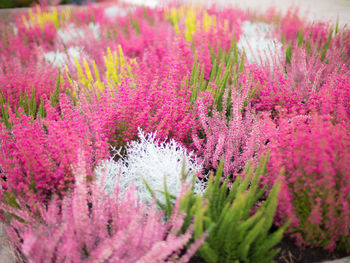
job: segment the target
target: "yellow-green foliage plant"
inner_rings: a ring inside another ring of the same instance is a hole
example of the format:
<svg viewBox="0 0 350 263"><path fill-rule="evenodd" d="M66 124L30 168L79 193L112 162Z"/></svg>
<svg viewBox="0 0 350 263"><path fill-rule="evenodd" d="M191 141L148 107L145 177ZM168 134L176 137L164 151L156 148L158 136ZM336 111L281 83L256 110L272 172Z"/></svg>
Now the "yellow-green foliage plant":
<svg viewBox="0 0 350 263"><path fill-rule="evenodd" d="M92 62L93 73L86 59L83 59L83 67L80 63L76 58L74 58L76 66L77 76L78 82L74 81L67 67L66 66L66 71L67 77L72 88L69 92L74 101L78 101L77 100L83 90L86 100L92 96L99 97L101 92L107 88L112 89L121 84L122 80L129 79L134 80L134 76L132 70L137 64L136 59L128 59L124 54L122 49L120 45L118 47L118 52L114 51L112 52L110 48L107 48L107 53L104 57L105 66L106 68L104 73L106 77L106 83L101 79L99 70L96 65L95 61Z"/></svg>
<svg viewBox="0 0 350 263"><path fill-rule="evenodd" d="M244 175L238 175L230 188L228 180L223 178L223 162L222 160L215 176L210 176L206 190L203 195L196 195L193 190L187 192L181 200L179 209L186 213L186 217L181 232L186 231L193 221L194 225L194 240L199 238L205 233L209 234L207 238L198 251L196 255L208 262L257 262L261 263L274 262L273 258L278 254L279 250L274 248L281 240L284 232L291 222L289 222L272 233L271 229L277 205L280 187L280 183L276 182L265 201L258 202L264 196L266 189L260 187L259 181L262 175L266 173L266 165L269 157L266 156L261 159L256 168L249 162L245 170ZM168 204L171 197L166 193L167 204L162 206L163 209L168 210L172 207ZM172 211L167 211L168 215Z"/></svg>
<svg viewBox="0 0 350 263"><path fill-rule="evenodd" d="M35 12L33 12L33 9L29 9L28 12L28 16L22 16L22 19L24 24L27 28L34 25L39 25L41 29L44 28L45 23L53 23L58 30L62 24L66 21L70 21L69 20L71 16L70 9L68 8L63 9L59 12L58 12L56 7L52 7L50 11L42 11L41 7L37 4Z"/></svg>

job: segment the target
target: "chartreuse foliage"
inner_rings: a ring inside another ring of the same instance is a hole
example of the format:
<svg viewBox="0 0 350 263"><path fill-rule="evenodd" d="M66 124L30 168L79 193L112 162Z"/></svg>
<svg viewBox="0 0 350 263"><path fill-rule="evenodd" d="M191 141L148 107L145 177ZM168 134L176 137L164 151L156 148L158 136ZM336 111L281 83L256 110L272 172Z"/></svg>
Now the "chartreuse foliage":
<svg viewBox="0 0 350 263"><path fill-rule="evenodd" d="M29 27L33 25L39 25L41 29L42 28L43 28L45 24L50 23L50 22L54 24L56 28L60 28L60 25L69 20L71 16L70 9L66 8L58 12L56 7L52 7L51 11L47 11L47 12L41 10L41 8L38 4L36 7L35 13L33 13L33 9L29 9L28 12L28 19L26 16L22 16L23 22L26 27Z"/></svg>
<svg viewBox="0 0 350 263"><path fill-rule="evenodd" d="M115 51L112 52L110 48L107 48L107 53L104 57L105 67L105 78L107 82L106 84L100 76L99 68L98 69L94 60L92 61L93 75L90 67L86 59L83 59L83 67L75 57L75 59L77 74L77 78L80 83L73 82L73 79L66 66L67 77L69 81L72 88L70 94L76 101L82 91L88 97L92 95L99 97L101 92L106 89L106 87L112 88L120 84L123 80L128 79L134 79L132 69L137 63L135 59L128 59L126 58L120 45L118 47L118 53Z"/></svg>
<svg viewBox="0 0 350 263"><path fill-rule="evenodd" d="M178 8L165 9L165 15L167 19L171 21L172 24L177 35L179 35L180 31L179 24L181 20L184 20L185 27L183 31L184 38L189 41L193 41L193 35L200 27L201 24L204 31L207 32L211 29L216 30L217 20L216 15L209 15L207 11L199 9L201 11L195 11L198 9L193 5L191 4L186 7L182 6Z"/></svg>
<svg viewBox="0 0 350 263"><path fill-rule="evenodd" d="M240 175L236 177L234 182L230 188L227 178L223 180L223 161L221 161L215 176L211 175L208 182L207 188L203 195L196 195L193 190L187 192L181 200L179 209L186 213L186 217L180 233L185 232L192 222L194 223L194 239L200 238L203 233L209 233L208 237L196 254L207 262L273 262L273 258L279 251L279 249L273 249L282 239L283 233L290 223L289 222L274 232L270 232L277 206L278 197L280 189L280 182L276 182L272 188L267 198L258 206L259 199L261 199L267 190L259 186L260 177L266 173L266 166L269 156L267 155L261 159L256 168L249 162L245 170L244 175ZM172 207L169 204L171 196L164 187L167 203L161 207L166 210L166 214L170 215Z"/></svg>

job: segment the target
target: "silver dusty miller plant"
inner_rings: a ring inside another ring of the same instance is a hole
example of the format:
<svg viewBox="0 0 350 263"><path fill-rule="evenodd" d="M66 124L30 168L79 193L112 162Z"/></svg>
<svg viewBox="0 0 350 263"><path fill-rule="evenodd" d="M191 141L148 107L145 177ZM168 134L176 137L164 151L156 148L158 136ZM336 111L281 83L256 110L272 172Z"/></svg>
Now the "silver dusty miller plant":
<svg viewBox="0 0 350 263"><path fill-rule="evenodd" d="M145 135L141 129L139 129L139 140L130 142L126 148L126 158L122 156L119 150L116 150L116 154L121 158L117 162L111 158L103 162L96 170L96 176L104 185L103 187L107 194L112 194L116 183L119 184L121 197L125 193L128 187L132 184L136 187L140 200L144 203L148 204L152 202L152 197L144 181L144 179L155 193L157 199L162 202L165 200L162 191L164 191L164 176L169 193L174 196L178 196L181 190L183 173L185 173L187 182L192 180L194 174L201 171L201 167L196 157L192 152L188 153L182 146L172 139L166 142L166 140L162 141L156 139L156 132ZM204 190L206 184L196 176L194 187L196 193L201 194Z"/></svg>

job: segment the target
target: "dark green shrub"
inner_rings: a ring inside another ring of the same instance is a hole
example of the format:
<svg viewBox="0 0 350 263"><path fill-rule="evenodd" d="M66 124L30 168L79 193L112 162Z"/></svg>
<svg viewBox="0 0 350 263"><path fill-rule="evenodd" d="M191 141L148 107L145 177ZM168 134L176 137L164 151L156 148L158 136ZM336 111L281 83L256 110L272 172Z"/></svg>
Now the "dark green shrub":
<svg viewBox="0 0 350 263"><path fill-rule="evenodd" d="M215 177L211 174L207 188L203 196L196 195L193 190L186 193L180 202L179 209L186 213L186 217L181 232L185 232L188 227L193 223L194 229L194 239L200 238L204 232L209 234L206 240L196 254L207 262L273 262L273 259L280 250L274 248L282 239L284 230L289 226L289 222L274 232L271 232L271 229L277 205L280 183L278 182L274 185L268 197L258 205L259 200L263 197L266 189L259 186L260 177L266 173L266 164L268 160L268 156L261 159L256 169L249 162L245 170L244 175L237 176L231 188L229 186L228 179L223 180L223 161L221 161ZM161 206L166 210L170 210L169 200L170 198L169 194L165 193L168 201L166 205ZM172 211L167 211L168 215Z"/></svg>

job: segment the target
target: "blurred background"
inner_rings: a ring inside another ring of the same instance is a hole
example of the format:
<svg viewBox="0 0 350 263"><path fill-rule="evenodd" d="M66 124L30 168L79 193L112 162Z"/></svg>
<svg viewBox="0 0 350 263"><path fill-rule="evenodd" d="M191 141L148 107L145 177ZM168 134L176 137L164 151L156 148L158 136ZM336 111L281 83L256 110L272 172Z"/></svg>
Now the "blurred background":
<svg viewBox="0 0 350 263"><path fill-rule="evenodd" d="M84 4L88 1L84 0L0 0L0 8L12 8L25 7L29 7L34 4L47 4L51 5L64 4ZM95 0L90 0L90 2L95 2Z"/></svg>
<svg viewBox="0 0 350 263"><path fill-rule="evenodd" d="M132 4L149 6L153 7L166 2L174 1L199 3L206 5L216 4L218 7L227 6L227 5L249 10L263 12L272 7L273 7L282 12L282 13L293 7L299 9L299 15L303 16L311 21L318 20L335 23L338 16L340 25L350 25L350 0L119 0L121 1L115 0L0 0L0 9L9 8L28 7L37 4L51 5L64 4L73 4L82 5L88 2L93 3L99 3L116 4L119 2L124 2Z"/></svg>

